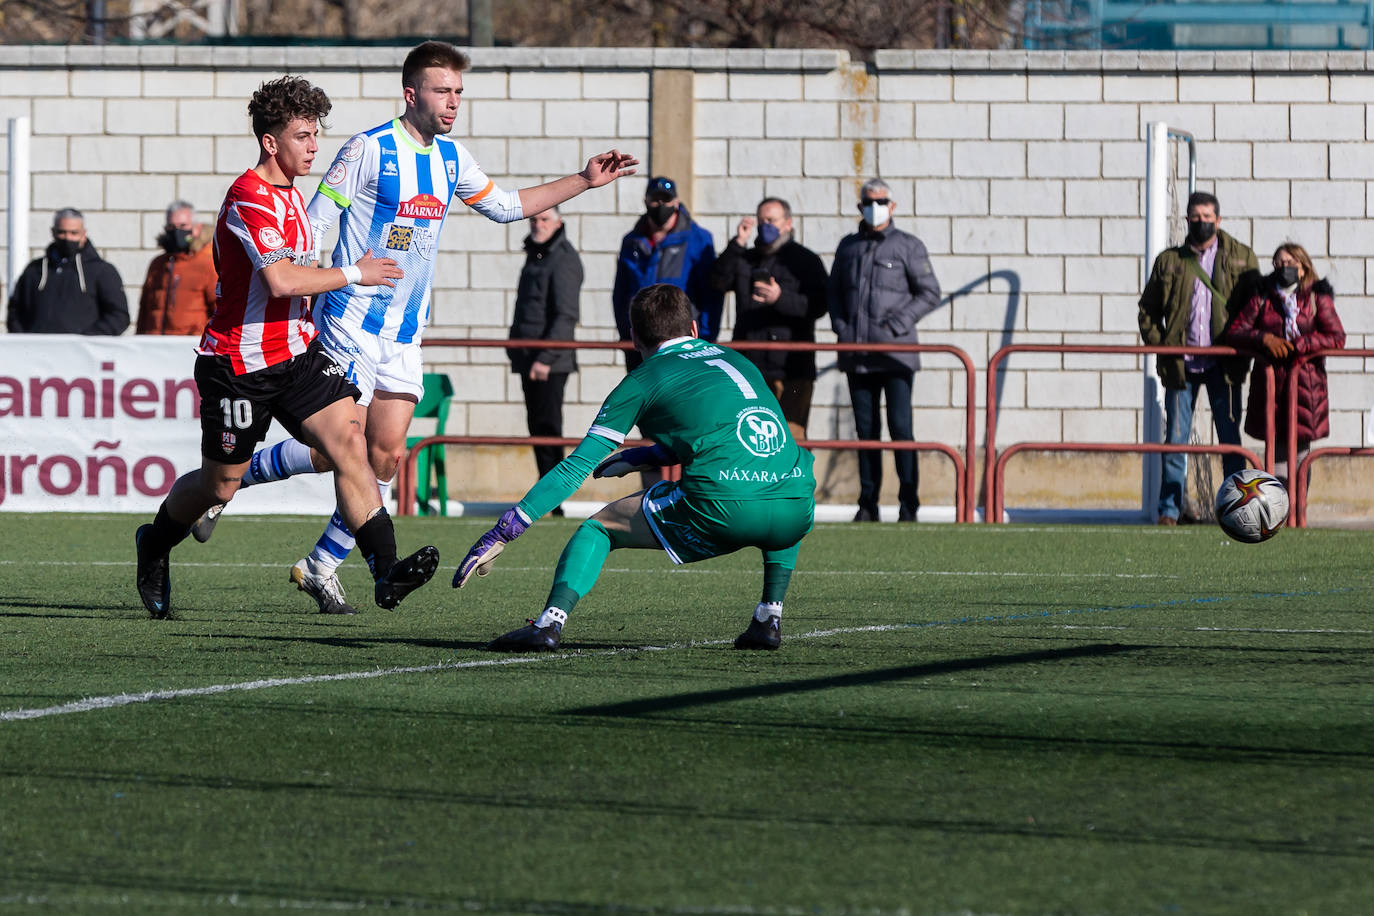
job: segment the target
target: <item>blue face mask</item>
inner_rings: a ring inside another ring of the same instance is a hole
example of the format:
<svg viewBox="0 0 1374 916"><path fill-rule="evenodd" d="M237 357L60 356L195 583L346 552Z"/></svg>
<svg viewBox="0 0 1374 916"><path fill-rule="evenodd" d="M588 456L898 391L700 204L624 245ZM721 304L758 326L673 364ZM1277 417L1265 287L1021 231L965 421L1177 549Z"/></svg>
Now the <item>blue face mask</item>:
<svg viewBox="0 0 1374 916"><path fill-rule="evenodd" d="M758 227L758 240L761 245L767 246L772 244L777 241L781 233L777 227L769 223L760 223Z"/></svg>

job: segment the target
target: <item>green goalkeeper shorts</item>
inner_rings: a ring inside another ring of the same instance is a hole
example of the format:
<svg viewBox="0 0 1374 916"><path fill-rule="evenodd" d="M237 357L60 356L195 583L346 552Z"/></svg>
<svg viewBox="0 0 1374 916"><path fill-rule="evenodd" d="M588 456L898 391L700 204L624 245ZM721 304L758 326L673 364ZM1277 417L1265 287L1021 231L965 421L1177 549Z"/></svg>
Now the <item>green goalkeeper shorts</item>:
<svg viewBox="0 0 1374 916"><path fill-rule="evenodd" d="M660 481L645 491L642 510L656 538L676 565L729 554L746 546L768 550L783 550L799 542L813 527L814 499L807 497L780 498L753 500L726 500L693 498L684 493L679 481Z"/></svg>

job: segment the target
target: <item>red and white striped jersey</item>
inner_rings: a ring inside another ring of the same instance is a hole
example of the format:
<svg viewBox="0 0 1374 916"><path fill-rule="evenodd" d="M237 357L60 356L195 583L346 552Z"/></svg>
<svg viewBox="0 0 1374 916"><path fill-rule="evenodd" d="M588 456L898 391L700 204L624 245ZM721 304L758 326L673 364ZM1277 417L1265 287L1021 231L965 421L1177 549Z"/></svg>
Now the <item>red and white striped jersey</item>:
<svg viewBox="0 0 1374 916"><path fill-rule="evenodd" d="M229 356L236 375L263 369L304 353L316 335L308 296L272 297L260 271L285 257L305 266L316 259L311 225L301 193L293 187L277 188L249 169L231 185L218 216L214 239L214 258L219 276L216 309L196 351L201 354Z"/></svg>

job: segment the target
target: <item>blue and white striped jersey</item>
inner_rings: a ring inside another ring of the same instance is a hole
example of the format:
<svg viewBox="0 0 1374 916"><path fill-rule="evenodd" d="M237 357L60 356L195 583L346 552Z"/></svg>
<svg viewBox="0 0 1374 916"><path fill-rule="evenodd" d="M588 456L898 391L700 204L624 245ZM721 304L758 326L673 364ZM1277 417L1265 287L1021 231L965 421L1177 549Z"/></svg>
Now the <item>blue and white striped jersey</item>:
<svg viewBox="0 0 1374 916"><path fill-rule="evenodd" d="M435 255L439 235L454 197L496 222L510 222L524 217L517 192L499 190L462 145L448 137L436 136L429 147L420 147L398 118L351 138L338 153L307 208L316 239L321 239L341 214L339 239L333 251L331 266L341 267L354 263L370 248L375 257L394 257L405 274L394 286L349 286L319 296L315 309L365 333L402 343L418 342L429 319Z"/></svg>

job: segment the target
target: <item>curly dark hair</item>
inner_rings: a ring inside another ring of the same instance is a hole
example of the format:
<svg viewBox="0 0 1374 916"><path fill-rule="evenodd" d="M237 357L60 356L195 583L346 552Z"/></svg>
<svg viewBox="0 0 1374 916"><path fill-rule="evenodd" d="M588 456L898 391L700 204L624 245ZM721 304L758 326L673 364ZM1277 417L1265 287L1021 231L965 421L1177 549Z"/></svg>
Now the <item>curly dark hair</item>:
<svg viewBox="0 0 1374 916"><path fill-rule="evenodd" d="M460 72L467 70L470 66L470 58L463 52L448 43L432 40L421 43L409 52L403 64L402 73L402 87L419 89L420 74L424 69L439 67Z"/></svg>
<svg viewBox="0 0 1374 916"><path fill-rule="evenodd" d="M322 127L326 126L323 120L333 106L324 90L299 77L293 77L288 75L262 84L254 93L248 105L254 133L260 142L265 134L279 134L294 119L314 120Z"/></svg>

